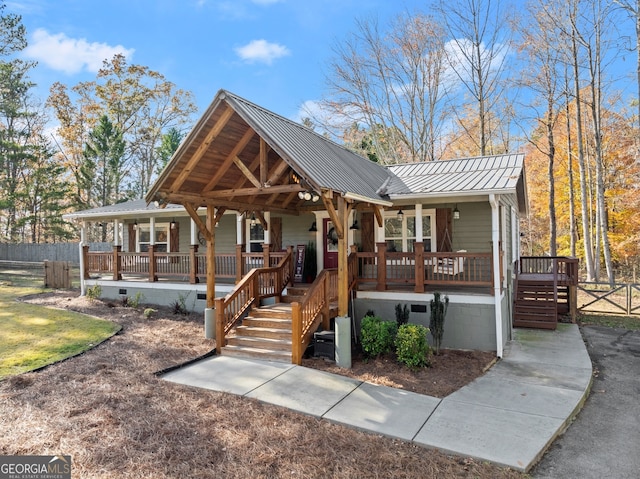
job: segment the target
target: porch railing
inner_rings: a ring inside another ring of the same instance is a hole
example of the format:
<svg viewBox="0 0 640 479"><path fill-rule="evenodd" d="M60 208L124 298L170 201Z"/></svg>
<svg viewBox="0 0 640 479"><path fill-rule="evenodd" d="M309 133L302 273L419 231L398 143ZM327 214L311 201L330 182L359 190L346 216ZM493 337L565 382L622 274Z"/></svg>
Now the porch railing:
<svg viewBox="0 0 640 479"><path fill-rule="evenodd" d="M216 347L218 354L225 343L225 336L250 309L254 304L258 304L262 299L270 297L279 297L287 284L292 284L293 278L293 253L291 249L279 262L276 267L255 268L240 281L231 292L224 297L215 299L216 319Z"/></svg>
<svg viewBox="0 0 640 479"><path fill-rule="evenodd" d="M517 272L518 274L541 275L553 275L558 284L564 286L577 286L579 278L578 275L579 262L578 258L557 256L544 256L538 257L524 256L519 259Z"/></svg>
<svg viewBox="0 0 640 479"><path fill-rule="evenodd" d="M156 281L160 278L170 278L197 283L206 278L207 270L205 253L199 253L196 246L192 246L189 252L171 253L154 251L153 247L147 252L122 252L119 247L115 247L113 252L90 252L86 245L84 250L85 260L84 278L89 278L91 274L109 275L116 279L121 279L122 275L146 277L151 281ZM267 251L255 253L242 251L240 247L238 252L229 254L215 254L216 278L227 279L239 281L247 273L254 268L276 267L282 259L287 256L288 251ZM287 249L292 252L292 246Z"/></svg>
<svg viewBox="0 0 640 479"><path fill-rule="evenodd" d="M338 292L338 279L337 269L324 269L317 277L306 293L302 301L292 303L292 363L300 365L303 354L322 320L324 330L330 329L330 306L332 302L337 300Z"/></svg>

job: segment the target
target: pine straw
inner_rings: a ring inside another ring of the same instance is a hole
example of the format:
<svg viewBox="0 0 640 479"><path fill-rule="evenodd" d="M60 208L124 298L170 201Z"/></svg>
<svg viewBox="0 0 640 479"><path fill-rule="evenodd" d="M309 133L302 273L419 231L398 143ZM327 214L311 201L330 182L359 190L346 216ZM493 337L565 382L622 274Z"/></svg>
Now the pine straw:
<svg viewBox="0 0 640 479"><path fill-rule="evenodd" d="M58 293L37 300L88 312L101 310L124 326L121 333L85 354L36 372L20 375L0 383L0 454L69 454L73 457L73 477L192 478L367 477L422 478L437 477L522 478L519 473L464 458L452 457L399 441L360 432L245 398L192 388L163 381L153 373L206 353L214 345L203 338L201 320L159 312L156 319L145 319L140 311L90 302L83 298L65 299Z"/></svg>

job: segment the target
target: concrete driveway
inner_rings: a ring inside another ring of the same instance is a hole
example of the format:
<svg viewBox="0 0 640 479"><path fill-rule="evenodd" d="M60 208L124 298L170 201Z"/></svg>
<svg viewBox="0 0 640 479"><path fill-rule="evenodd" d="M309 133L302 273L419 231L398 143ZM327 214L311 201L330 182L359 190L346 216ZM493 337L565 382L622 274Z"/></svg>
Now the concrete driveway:
<svg viewBox="0 0 640 479"><path fill-rule="evenodd" d="M583 327L583 333L594 367L594 378L591 394L582 410L564 435L558 438L539 463L530 473L535 478L593 478L614 477L618 479L640 477L640 331L631 331L602 327Z"/></svg>

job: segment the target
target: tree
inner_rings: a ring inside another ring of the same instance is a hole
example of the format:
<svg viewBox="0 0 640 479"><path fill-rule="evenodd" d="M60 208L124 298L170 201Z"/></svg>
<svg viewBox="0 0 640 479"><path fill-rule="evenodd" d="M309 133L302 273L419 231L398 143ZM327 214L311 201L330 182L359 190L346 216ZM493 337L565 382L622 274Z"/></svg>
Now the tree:
<svg viewBox="0 0 640 479"><path fill-rule="evenodd" d="M490 121L507 122L506 118L499 115L499 106L506 101L503 78L509 51L510 41L506 28L507 22L498 2L493 3L489 0L441 0L438 7L446 30L452 40L446 51L449 65L474 104L478 128L477 135L465 128L464 122L459 117L459 124L476 144L477 152L482 156L493 153L491 138L494 133ZM459 109L453 108L454 113L459 113ZM453 92L449 96L460 96Z"/></svg>
<svg viewBox="0 0 640 479"><path fill-rule="evenodd" d="M172 127L162 137L161 143L157 150L157 154L159 161L156 174L160 174L178 148L184 136L176 127Z"/></svg>
<svg viewBox="0 0 640 479"><path fill-rule="evenodd" d="M381 32L377 20L358 20L357 31L334 48L336 57L330 65L331 73L327 80L330 95L322 103L323 109L330 112L329 118L342 120L340 125L327 125L329 130L345 131L355 123L370 131L376 157L383 163L426 161L439 158L441 151L439 141L445 115L442 79L445 67L444 33L435 19L429 15L416 14L398 16L385 34Z"/></svg>

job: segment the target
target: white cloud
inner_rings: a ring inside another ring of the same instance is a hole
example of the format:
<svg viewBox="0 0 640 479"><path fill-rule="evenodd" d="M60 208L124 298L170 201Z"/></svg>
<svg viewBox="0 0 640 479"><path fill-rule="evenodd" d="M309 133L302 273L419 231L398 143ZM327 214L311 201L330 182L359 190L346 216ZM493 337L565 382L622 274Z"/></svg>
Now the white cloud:
<svg viewBox="0 0 640 479"><path fill-rule="evenodd" d="M26 56L46 65L55 70L62 71L68 74L74 74L83 70L95 73L102 67L104 60L109 60L116 54L121 54L130 59L135 49L127 49L121 45L113 46L103 43L94 42L90 43L85 39L75 39L67 37L64 33L52 34L43 29L37 29L33 34L28 47L23 51Z"/></svg>
<svg viewBox="0 0 640 479"><path fill-rule="evenodd" d="M243 46L235 48L235 51L241 59L249 63L260 62L271 65L274 60L291 54L290 50L285 46L275 43L270 43L262 39L260 40L254 40Z"/></svg>

